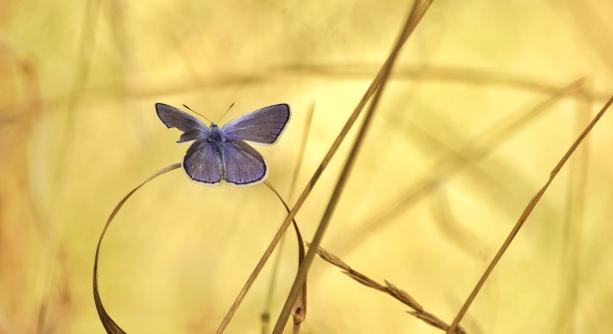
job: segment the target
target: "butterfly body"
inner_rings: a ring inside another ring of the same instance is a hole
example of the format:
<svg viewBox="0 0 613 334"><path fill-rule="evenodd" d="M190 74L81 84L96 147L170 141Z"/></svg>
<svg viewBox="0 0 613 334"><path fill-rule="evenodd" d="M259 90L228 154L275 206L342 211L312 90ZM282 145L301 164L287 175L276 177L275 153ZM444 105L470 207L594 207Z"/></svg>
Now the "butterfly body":
<svg viewBox="0 0 613 334"><path fill-rule="evenodd" d="M224 142L227 140L224 136L222 131L216 124L212 123L210 128L209 129L209 133L206 139L209 143L215 144L219 144Z"/></svg>
<svg viewBox="0 0 613 334"><path fill-rule="evenodd" d="M178 141L180 143L194 141L188 149L183 161L183 167L186 173L192 180L205 184L217 184L223 179L234 185L246 185L260 182L266 177L268 169L262 156L245 141L251 141L264 144L271 144L275 143L286 126L290 115L289 106L285 104L274 105L260 109L240 117L232 121L220 128L214 123L209 127L193 116L166 104L156 103L156 110L159 117L168 128L177 128L183 132Z"/></svg>

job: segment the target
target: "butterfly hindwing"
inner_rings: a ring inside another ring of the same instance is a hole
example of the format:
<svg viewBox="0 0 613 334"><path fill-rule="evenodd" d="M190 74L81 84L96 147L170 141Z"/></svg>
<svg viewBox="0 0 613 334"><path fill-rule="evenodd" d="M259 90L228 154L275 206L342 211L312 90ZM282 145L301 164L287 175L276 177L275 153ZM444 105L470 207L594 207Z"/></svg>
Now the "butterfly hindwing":
<svg viewBox="0 0 613 334"><path fill-rule="evenodd" d="M223 177L228 182L237 185L244 185L258 182L266 177L267 171L267 166L262 156L252 147L243 141L237 140L228 140L222 145L223 167Z"/></svg>
<svg viewBox="0 0 613 334"><path fill-rule="evenodd" d="M222 177L222 159L219 147L205 140L197 140L188 149L183 161L183 167L188 176L195 181L208 184L212 184L220 182Z"/></svg>
<svg viewBox="0 0 613 334"><path fill-rule="evenodd" d="M236 140L243 140L267 144L274 144L285 128L289 120L290 114L290 109L288 104L278 104L263 108L237 118L225 125L222 129L223 134L226 138Z"/></svg>

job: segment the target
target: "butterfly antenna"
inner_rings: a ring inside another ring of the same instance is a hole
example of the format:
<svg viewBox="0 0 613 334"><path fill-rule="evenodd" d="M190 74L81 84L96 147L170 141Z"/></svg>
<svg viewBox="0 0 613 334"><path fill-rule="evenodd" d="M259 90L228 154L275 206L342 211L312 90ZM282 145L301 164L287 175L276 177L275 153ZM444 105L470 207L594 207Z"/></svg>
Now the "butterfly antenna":
<svg viewBox="0 0 613 334"><path fill-rule="evenodd" d="M229 107L222 115L218 120L218 122L222 120L220 119L224 119L223 118L231 109L234 105L235 104L233 101L232 103Z"/></svg>
<svg viewBox="0 0 613 334"><path fill-rule="evenodd" d="M183 105L184 107L196 114L197 114L205 119L210 123L212 123L207 117L195 111L188 106L184 104Z"/></svg>

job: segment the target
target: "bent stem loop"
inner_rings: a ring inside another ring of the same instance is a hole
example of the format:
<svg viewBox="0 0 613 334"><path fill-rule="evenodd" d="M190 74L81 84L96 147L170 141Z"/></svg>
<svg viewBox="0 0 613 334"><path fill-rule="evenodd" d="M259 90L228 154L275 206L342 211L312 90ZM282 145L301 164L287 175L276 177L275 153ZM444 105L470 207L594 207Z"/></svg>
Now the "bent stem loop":
<svg viewBox="0 0 613 334"><path fill-rule="evenodd" d="M103 326L108 334L127 334L112 318L108 313L103 304L99 293L98 282L98 267L101 245L111 224L116 216L130 198L141 188L148 183L160 176L174 170L181 168L181 163L176 163L161 169L147 178L141 183L128 192L116 205L109 216L105 224L98 240L95 254L93 272L93 292L96 309ZM294 220L292 220L298 240L298 267L301 263L305 253L304 248L304 243L297 224ZM270 183L266 181L265 185L273 192L283 205L288 212L289 210L288 205ZM304 314L306 307L306 297L303 297L300 302L296 304L296 313L300 314ZM306 296L306 283L303 288L303 295Z"/></svg>

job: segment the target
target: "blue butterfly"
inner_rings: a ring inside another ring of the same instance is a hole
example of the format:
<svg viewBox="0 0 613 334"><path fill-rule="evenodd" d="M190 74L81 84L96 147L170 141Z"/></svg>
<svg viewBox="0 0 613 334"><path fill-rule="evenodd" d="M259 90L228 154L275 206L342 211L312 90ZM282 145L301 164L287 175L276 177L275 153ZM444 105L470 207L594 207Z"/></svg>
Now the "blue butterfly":
<svg viewBox="0 0 613 334"><path fill-rule="evenodd" d="M209 128L197 118L174 107L157 102L155 106L157 114L163 123L169 128L176 128L183 132L177 143L194 141L188 149L182 163L182 167L190 178L195 181L210 185L218 183L223 179L234 185L245 185L263 181L267 174L268 169L262 156L255 149L244 141L250 141L265 144L274 144L286 127L290 117L290 109L288 104L277 104L263 108L237 118L220 128L212 122Z"/></svg>

